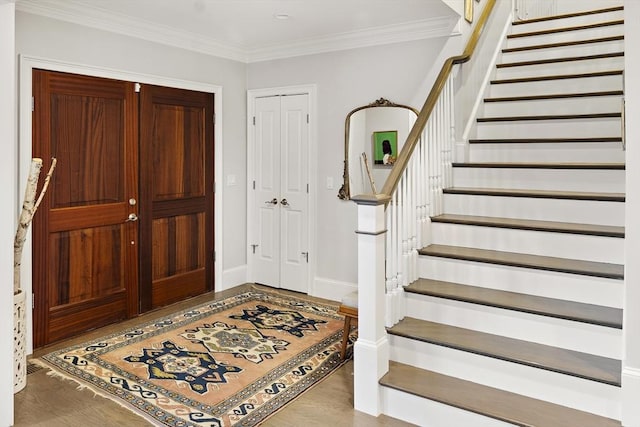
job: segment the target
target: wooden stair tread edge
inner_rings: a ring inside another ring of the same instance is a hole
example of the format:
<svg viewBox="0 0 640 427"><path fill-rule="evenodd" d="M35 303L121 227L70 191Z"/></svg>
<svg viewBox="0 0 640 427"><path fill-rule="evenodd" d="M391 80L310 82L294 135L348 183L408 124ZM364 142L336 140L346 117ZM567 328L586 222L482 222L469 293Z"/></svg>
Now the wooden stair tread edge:
<svg viewBox="0 0 640 427"><path fill-rule="evenodd" d="M506 391L393 361L389 361L389 371L378 381L381 385L461 409L520 426L565 427L569 425L579 425L583 427L622 427L619 421Z"/></svg>
<svg viewBox="0 0 640 427"><path fill-rule="evenodd" d="M417 251L420 255L454 259L465 261L479 262L516 267L550 271L622 280L624 276L624 265L617 264L580 260L527 254L483 249L443 245L433 244Z"/></svg>
<svg viewBox="0 0 640 427"><path fill-rule="evenodd" d="M564 93L541 95L512 96L510 97L494 97L484 98L483 102L489 103L510 102L528 101L547 100L554 100L576 98L598 97L623 96L624 92L621 90L616 90L612 91L587 92L577 93Z"/></svg>
<svg viewBox="0 0 640 427"><path fill-rule="evenodd" d="M489 195L487 196L517 197L540 198L580 200L603 201L624 202L626 197L625 193L582 192L572 191L536 190L528 189L514 189L492 188L470 187L452 187L443 189L443 194Z"/></svg>
<svg viewBox="0 0 640 427"><path fill-rule="evenodd" d="M624 238L625 234L625 230L624 226L615 226L591 224L561 222L512 218L476 216L451 214L442 214L437 216L431 217L431 221L437 223L443 223L504 228L550 232L554 232L609 237Z"/></svg>
<svg viewBox="0 0 640 427"><path fill-rule="evenodd" d="M585 30L620 25L624 25L624 19L615 19L617 20L599 22L595 23L565 27L553 28L541 30L518 33L507 34L507 39L521 38L526 37L535 37L535 36L552 34L575 31Z"/></svg>
<svg viewBox="0 0 640 427"><path fill-rule="evenodd" d="M618 360L576 351L536 343L439 323L409 317L405 317L399 323L386 330L389 334L470 353L544 370L597 382L617 387L621 385L621 376L622 362Z"/></svg>
<svg viewBox="0 0 640 427"><path fill-rule="evenodd" d="M469 139L469 144L492 144L494 143L499 144L514 143L518 144L523 143L595 143L622 143L622 137L581 137L579 138L509 138L505 139L495 138L479 138Z"/></svg>
<svg viewBox="0 0 640 427"><path fill-rule="evenodd" d="M622 329L622 310L614 308L532 295L461 284L421 278L411 284L404 287L405 292L487 306L574 321L618 329Z"/></svg>
<svg viewBox="0 0 640 427"><path fill-rule="evenodd" d="M562 74L538 76L524 77L505 79L494 79L490 81L490 84L501 84L524 83L540 81L558 80L591 78L623 75L623 70L609 70L605 71L571 74Z"/></svg>
<svg viewBox="0 0 640 427"><path fill-rule="evenodd" d="M612 118L622 118L622 112L611 112L609 113L599 113L577 114L541 115L515 116L505 116L483 117L479 117L475 120L479 123L494 122L517 121L532 121L555 120L580 120L589 119Z"/></svg>
<svg viewBox="0 0 640 427"><path fill-rule="evenodd" d="M623 6L616 6L600 9L587 10L585 11L568 13L564 14L541 17L537 18L527 19L512 22L512 25L516 26L548 21L562 19L591 15L612 12L625 10Z"/></svg>
<svg viewBox="0 0 640 427"><path fill-rule="evenodd" d="M502 49L501 52L506 53L520 52L534 50L549 49L561 47L582 46L580 45L603 43L614 41L619 41L624 40L624 35L618 35L614 36L602 37L597 38L577 40L542 44L522 46Z"/></svg>
<svg viewBox="0 0 640 427"><path fill-rule="evenodd" d="M453 162L451 167L458 168L505 168L528 169L575 169L598 170L625 170L626 166L625 162L609 162L605 163L587 162Z"/></svg>
<svg viewBox="0 0 640 427"><path fill-rule="evenodd" d="M538 65L558 63L569 62L585 61L601 59L605 59L624 56L624 52L612 52L614 53L609 53L588 55L571 57L563 57L543 59L537 60L521 61L506 63L502 63L496 64L496 68L506 68Z"/></svg>

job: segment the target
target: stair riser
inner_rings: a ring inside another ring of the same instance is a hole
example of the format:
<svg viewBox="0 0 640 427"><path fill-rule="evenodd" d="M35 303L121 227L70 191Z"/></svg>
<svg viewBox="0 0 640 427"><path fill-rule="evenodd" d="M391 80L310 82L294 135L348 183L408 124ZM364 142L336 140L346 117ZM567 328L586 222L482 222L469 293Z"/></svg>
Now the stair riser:
<svg viewBox="0 0 640 427"><path fill-rule="evenodd" d="M615 419L620 419L620 401L621 389L617 387L504 361L400 337L389 335L392 360L497 388L580 410Z"/></svg>
<svg viewBox="0 0 640 427"><path fill-rule="evenodd" d="M436 257L420 256L418 261L419 277L470 285L565 300L618 308L622 308L624 291L622 280L610 279L508 266Z"/></svg>
<svg viewBox="0 0 640 427"><path fill-rule="evenodd" d="M503 63L538 60L543 59L560 58L601 54L619 52L624 50L624 40L615 40L613 41L587 43L580 45L576 45L538 49L510 52L503 53L501 59L497 62Z"/></svg>
<svg viewBox="0 0 640 427"><path fill-rule="evenodd" d="M382 387L383 414L418 426L441 427L463 426L484 427L509 427L514 425L477 414L417 396L412 394L386 387Z"/></svg>
<svg viewBox="0 0 640 427"><path fill-rule="evenodd" d="M521 219L543 220L552 221L607 225L624 226L624 203L615 202L532 198L453 194L444 194L444 213L467 215L502 217Z"/></svg>
<svg viewBox="0 0 640 427"><path fill-rule="evenodd" d="M617 359L622 359L622 330L616 329L508 310L409 293L407 293L407 316L425 320L536 343Z"/></svg>
<svg viewBox="0 0 640 427"><path fill-rule="evenodd" d="M510 66L497 68L494 79L503 80L501 79L524 78L553 75L560 75L597 72L623 69L624 57L612 57L575 61L551 63L546 63L533 65Z"/></svg>
<svg viewBox="0 0 640 427"><path fill-rule="evenodd" d="M485 249L528 254L620 264L624 264L624 239L609 237L579 235L499 228L437 223L432 223L432 243L438 244Z"/></svg>
<svg viewBox="0 0 640 427"><path fill-rule="evenodd" d="M622 109L622 95L606 96L563 98L554 99L484 102L482 110L478 116L482 117L515 116L527 116L543 114L555 115L566 114L587 114L620 112Z"/></svg>
<svg viewBox="0 0 640 427"><path fill-rule="evenodd" d="M526 46L564 42L606 37L612 36L616 36L624 34L623 25L611 25L609 26L589 29L569 31L557 33L511 38L507 39L505 48L521 47ZM523 33L519 29L517 33Z"/></svg>
<svg viewBox="0 0 640 427"><path fill-rule="evenodd" d="M621 119L616 117L612 118L545 120L521 121L481 122L476 124L477 138L483 139L496 138L504 139L509 138L525 138L529 137L544 138L576 138L583 137L587 138L604 137L617 137L621 136Z"/></svg>
<svg viewBox="0 0 640 427"><path fill-rule="evenodd" d="M514 26L512 33L515 34L550 29L572 27L624 19L624 11L613 11L602 13L592 14L560 19L522 24ZM609 8L615 6L608 5Z"/></svg>
<svg viewBox="0 0 640 427"><path fill-rule="evenodd" d="M620 142L602 143L513 143L470 144L469 153L469 161L474 162L625 162L625 155Z"/></svg>
<svg viewBox="0 0 640 427"><path fill-rule="evenodd" d="M601 91L623 90L622 75L612 75L610 76L587 77L564 79L537 81L518 83L491 84L487 93L487 97L525 96L528 95L541 95L563 93L575 93Z"/></svg>
<svg viewBox="0 0 640 427"><path fill-rule="evenodd" d="M612 192L625 193L625 170L551 169L486 168L464 167L455 167L453 177L454 187L504 188L509 189L531 189L565 191L604 192Z"/></svg>

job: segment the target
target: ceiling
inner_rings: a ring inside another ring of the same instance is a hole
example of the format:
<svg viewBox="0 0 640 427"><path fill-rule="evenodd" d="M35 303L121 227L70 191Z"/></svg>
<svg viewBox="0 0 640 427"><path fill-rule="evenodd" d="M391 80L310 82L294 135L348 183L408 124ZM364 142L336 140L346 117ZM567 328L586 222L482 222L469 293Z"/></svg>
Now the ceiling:
<svg viewBox="0 0 640 427"><path fill-rule="evenodd" d="M455 3L455 0L16 0L16 10L37 14L158 42L240 61L249 62L315 53L450 35L459 21L459 16L444 2Z"/></svg>

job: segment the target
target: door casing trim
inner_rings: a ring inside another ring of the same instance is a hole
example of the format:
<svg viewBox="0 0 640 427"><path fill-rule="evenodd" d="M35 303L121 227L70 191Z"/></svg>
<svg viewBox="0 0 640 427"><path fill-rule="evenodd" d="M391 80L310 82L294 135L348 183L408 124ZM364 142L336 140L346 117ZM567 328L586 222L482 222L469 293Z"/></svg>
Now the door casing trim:
<svg viewBox="0 0 640 427"><path fill-rule="evenodd" d="M223 114L222 105L223 87L218 85L125 71L96 66L86 65L33 56L20 54L19 61L18 147L19 151L17 169L19 187L17 193L20 199L16 200L16 216L21 204L27 179L26 172L29 168L32 156L32 73L34 68L50 71L65 72L112 79L212 93L214 94L214 108L216 119L214 130L214 153L215 183L222 183ZM214 198L215 207L214 216L214 250L217 255L214 265L214 279L217 286L222 284L223 253L222 249L223 237L222 215L223 185L216 184ZM33 305L32 297L32 240L30 230L24 246L21 270L21 285L27 296L26 307ZM26 310L26 352L30 355L33 351L33 317L32 310Z"/></svg>
<svg viewBox="0 0 640 427"><path fill-rule="evenodd" d="M254 281L254 275L252 257L251 241L255 233L255 225L251 220L251 212L255 208L252 196L252 186L255 163L255 140L253 130L253 117L255 113L255 99L262 97L308 94L308 108L310 119L308 133L309 140L308 161L309 204L308 233L309 255L309 267L307 277L308 293L313 289L313 279L315 275L317 261L316 238L315 234L317 195L317 149L317 96L317 85L313 84L300 85L247 90L247 97L247 252L247 278L249 282Z"/></svg>

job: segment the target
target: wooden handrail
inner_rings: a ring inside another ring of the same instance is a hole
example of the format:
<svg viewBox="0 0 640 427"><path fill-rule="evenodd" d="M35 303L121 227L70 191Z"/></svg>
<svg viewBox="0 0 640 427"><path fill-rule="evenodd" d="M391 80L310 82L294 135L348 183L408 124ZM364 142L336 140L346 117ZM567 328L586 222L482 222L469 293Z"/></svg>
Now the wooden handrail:
<svg viewBox="0 0 640 427"><path fill-rule="evenodd" d="M401 151L398 156L388 177L381 191L382 194L391 196L398 186L400 179L406 168L413 152L427 123L444 87L454 65L464 63L469 61L474 52L481 35L488 21L490 15L495 5L496 0L488 0L486 5L467 43L462 55L450 57L445 61L435 82L413 126Z"/></svg>

